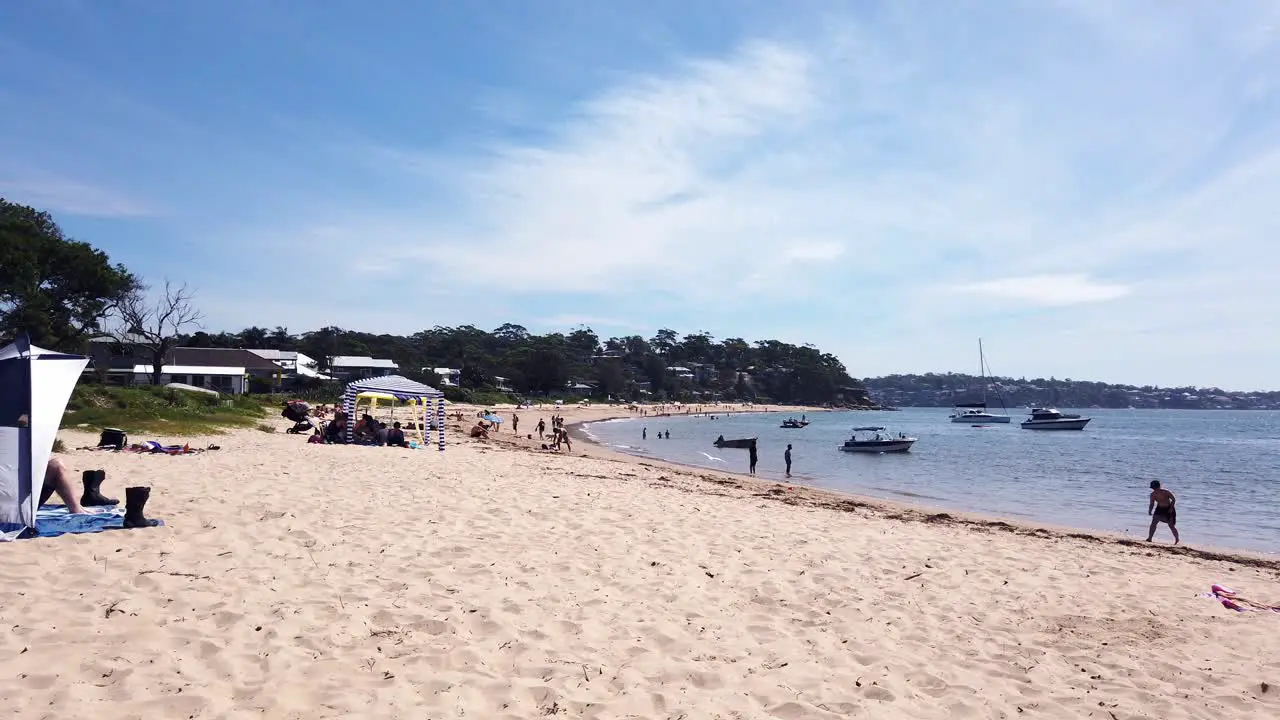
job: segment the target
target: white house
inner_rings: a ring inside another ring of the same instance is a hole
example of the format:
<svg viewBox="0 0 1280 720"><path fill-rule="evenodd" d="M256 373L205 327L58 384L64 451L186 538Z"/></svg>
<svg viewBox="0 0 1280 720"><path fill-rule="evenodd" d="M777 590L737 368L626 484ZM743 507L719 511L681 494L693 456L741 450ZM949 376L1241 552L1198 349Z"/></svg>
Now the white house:
<svg viewBox="0 0 1280 720"><path fill-rule="evenodd" d="M439 377L441 387L460 387L460 380L461 370L456 368L438 367L430 369L434 374Z"/></svg>
<svg viewBox="0 0 1280 720"><path fill-rule="evenodd" d="M228 394L242 394L247 391L248 375L245 367L163 365L160 384L179 383L205 388ZM153 368L149 365L134 365L132 383L136 385L149 385Z"/></svg>
<svg viewBox="0 0 1280 720"><path fill-rule="evenodd" d="M362 356L334 356L330 362L330 372L337 378L344 380L351 380L392 375L399 369L397 364L392 360Z"/></svg>
<svg viewBox="0 0 1280 720"><path fill-rule="evenodd" d="M285 351L270 349L250 349L249 352L275 363L287 372L293 373L300 377L322 380L331 380L332 378L317 370L317 361L302 353L291 351Z"/></svg>

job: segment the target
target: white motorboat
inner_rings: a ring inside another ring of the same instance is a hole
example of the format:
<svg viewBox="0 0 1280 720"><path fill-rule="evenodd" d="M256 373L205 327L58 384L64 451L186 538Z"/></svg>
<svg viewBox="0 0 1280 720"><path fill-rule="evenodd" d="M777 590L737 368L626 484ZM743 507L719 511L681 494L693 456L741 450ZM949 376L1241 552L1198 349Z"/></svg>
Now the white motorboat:
<svg viewBox="0 0 1280 720"><path fill-rule="evenodd" d="M988 387L987 378L987 366L981 338L979 339L980 373L983 401L974 403L958 403L953 406L953 413L949 416L951 422L973 425L988 424L1007 424L1011 422L1010 415L990 413L987 409L986 396ZM996 394L1003 409L1004 402L997 383Z"/></svg>
<svg viewBox="0 0 1280 720"><path fill-rule="evenodd" d="M869 426L853 428L851 438L845 442L839 449L845 452L878 453L887 453L908 452L917 439L900 433L894 436L887 433L886 428L877 426Z"/></svg>
<svg viewBox="0 0 1280 720"><path fill-rule="evenodd" d="M1049 408L1033 408L1029 418L1021 423L1022 429L1045 430L1083 430L1092 419L1076 414L1065 414L1055 409Z"/></svg>

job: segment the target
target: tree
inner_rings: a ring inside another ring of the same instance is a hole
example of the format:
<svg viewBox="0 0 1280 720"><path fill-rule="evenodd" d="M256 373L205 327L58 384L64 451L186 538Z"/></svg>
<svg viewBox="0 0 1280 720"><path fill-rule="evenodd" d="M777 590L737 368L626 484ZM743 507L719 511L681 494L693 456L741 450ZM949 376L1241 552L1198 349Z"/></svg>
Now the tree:
<svg viewBox="0 0 1280 720"><path fill-rule="evenodd" d="M166 279L163 294L153 301L148 299L142 289L135 290L121 302L116 310L120 324L113 334L117 341L147 351L152 362L151 384L158 385L163 373L162 369L170 350L178 344L186 328L199 326L203 315L190 304L194 294L184 285L176 288Z"/></svg>
<svg viewBox="0 0 1280 720"><path fill-rule="evenodd" d="M137 278L121 265L112 265L107 255L86 243L67 239L50 214L0 199L0 335L9 336L25 331L36 345L73 352L82 349L86 339L99 329L104 318L121 302L140 287Z"/></svg>

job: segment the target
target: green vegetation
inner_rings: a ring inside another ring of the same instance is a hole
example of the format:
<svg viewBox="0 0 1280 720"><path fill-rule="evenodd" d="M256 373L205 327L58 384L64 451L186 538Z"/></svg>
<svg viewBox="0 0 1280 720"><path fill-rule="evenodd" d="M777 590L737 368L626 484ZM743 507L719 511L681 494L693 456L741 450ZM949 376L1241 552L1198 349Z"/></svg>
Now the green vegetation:
<svg viewBox="0 0 1280 720"><path fill-rule="evenodd" d="M247 328L237 333L198 333L182 338L183 345L195 347L262 348L301 352L317 360L323 372L330 358L341 354L393 359L406 377L439 386L432 368L445 367L459 369L461 388L444 388L450 401L489 404L553 396L566 401L583 397L624 400L717 400L780 403L870 405L860 383L850 377L839 359L810 345L794 345L774 340L750 342L740 338L716 339L706 332L681 335L670 329L661 329L651 338L631 336L602 339L586 326L566 333L533 334L520 325L505 324L490 332L472 326L437 327L406 336L371 334L329 327L295 336L285 328Z"/></svg>
<svg viewBox="0 0 1280 720"><path fill-rule="evenodd" d="M124 388L82 384L75 389L63 417L62 428L81 429L96 432L108 427L121 429L133 436L149 433L169 436L218 434L229 428L251 427L260 423L269 408L259 399L242 396L221 396L150 386Z"/></svg>
<svg viewBox="0 0 1280 720"><path fill-rule="evenodd" d="M32 342L41 347L72 351L81 349L85 341L95 333L108 313L138 291L140 281L122 266L111 264L106 254L85 243L66 238L50 214L0 199L0 336L11 337L21 330L27 332Z"/></svg>

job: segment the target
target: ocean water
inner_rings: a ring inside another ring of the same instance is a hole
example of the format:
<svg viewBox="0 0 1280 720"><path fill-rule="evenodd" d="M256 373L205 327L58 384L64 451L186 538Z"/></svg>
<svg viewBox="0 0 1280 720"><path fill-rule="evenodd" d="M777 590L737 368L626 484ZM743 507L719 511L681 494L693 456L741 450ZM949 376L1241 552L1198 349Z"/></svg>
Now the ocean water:
<svg viewBox="0 0 1280 720"><path fill-rule="evenodd" d="M838 412L809 414L810 426L795 431L778 427L788 413L631 418L587 424L587 435L620 451L695 466L746 473L748 451L713 447L714 438L757 437L760 456L757 474L766 479L784 479L783 450L793 444L793 482L876 497L1070 527L1118 532L1146 539L1149 482L1157 478L1177 495L1178 528L1186 544L1280 553L1280 411L1070 410L1094 418L1084 431L1029 431L1018 426L1026 410L1010 410L1013 423L977 428L948 422L949 409L910 408L897 412ZM920 439L906 454L847 454L838 450L854 426L882 426ZM1166 525L1159 526L1156 541L1172 541ZM671 439L658 439L658 432L670 430Z"/></svg>

